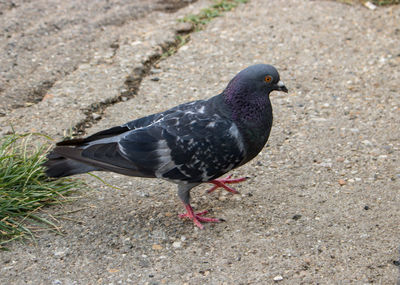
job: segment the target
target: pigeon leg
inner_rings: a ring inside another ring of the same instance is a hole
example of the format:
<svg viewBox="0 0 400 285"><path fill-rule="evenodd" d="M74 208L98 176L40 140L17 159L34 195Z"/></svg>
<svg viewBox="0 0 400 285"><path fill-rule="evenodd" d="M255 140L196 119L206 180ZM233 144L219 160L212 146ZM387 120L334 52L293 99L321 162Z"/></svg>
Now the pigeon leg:
<svg viewBox="0 0 400 285"><path fill-rule="evenodd" d="M201 212L195 213L194 212L190 204L185 204L185 206L187 213L183 214L179 214L179 217L182 218L188 218L192 220L193 220L194 224L200 228L201 229L205 228L204 227L201 223L202 222L219 222L223 221L223 220L216 218L211 218L203 217L201 216L205 214L209 211L206 210Z"/></svg>
<svg viewBox="0 0 400 285"><path fill-rule="evenodd" d="M200 230L204 228L201 222L219 222L224 221L221 219L213 218L201 217L204 215L209 211L204 211L196 213L195 214L189 202L190 200L190 192L191 188L192 188L198 185L199 184L181 184L179 185L178 186L178 195L184 204L186 210L186 214L179 214L180 219L181 218L188 218L192 220L193 220L194 224L200 228Z"/></svg>
<svg viewBox="0 0 400 285"><path fill-rule="evenodd" d="M235 179L231 179L232 175L229 175L228 177L221 179L216 179L208 182L213 184L215 185L206 192L209 193L210 193L220 187L224 188L225 190L234 194L239 194L239 192L233 188L230 187L225 184L232 184L239 183L246 180L247 178L248 177L243 177Z"/></svg>

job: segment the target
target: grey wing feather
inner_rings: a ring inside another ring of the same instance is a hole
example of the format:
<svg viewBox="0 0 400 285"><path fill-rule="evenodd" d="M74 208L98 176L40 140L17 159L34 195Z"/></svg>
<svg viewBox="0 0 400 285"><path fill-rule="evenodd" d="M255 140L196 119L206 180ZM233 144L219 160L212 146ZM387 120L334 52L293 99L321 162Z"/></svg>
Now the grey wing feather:
<svg viewBox="0 0 400 285"><path fill-rule="evenodd" d="M127 175L145 177L157 177L176 181L197 182L204 182L218 177L239 165L246 155L238 129L234 123L215 114L206 114L204 101L196 101L176 107L165 112L152 115L133 121L121 126L102 131L82 140L73 140L68 147L68 141L54 149L55 154L92 166L87 168L80 166L81 172L86 169L112 171Z"/></svg>

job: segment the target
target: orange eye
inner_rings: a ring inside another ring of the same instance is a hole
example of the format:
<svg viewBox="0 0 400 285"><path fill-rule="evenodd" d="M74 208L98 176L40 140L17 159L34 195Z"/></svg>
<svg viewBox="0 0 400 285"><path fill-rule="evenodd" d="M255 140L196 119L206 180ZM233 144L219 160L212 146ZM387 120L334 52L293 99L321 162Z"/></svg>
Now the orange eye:
<svg viewBox="0 0 400 285"><path fill-rule="evenodd" d="M268 83L270 83L272 81L272 77L268 75L266 77L265 75L264 81Z"/></svg>

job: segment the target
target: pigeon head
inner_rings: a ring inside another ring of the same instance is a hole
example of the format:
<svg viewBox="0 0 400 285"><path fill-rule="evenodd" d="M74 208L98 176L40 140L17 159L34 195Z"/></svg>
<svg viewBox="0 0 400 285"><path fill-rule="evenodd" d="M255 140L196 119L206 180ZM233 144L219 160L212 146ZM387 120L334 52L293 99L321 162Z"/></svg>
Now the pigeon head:
<svg viewBox="0 0 400 285"><path fill-rule="evenodd" d="M262 64L258 64L256 65L252 65L241 71L231 80L222 94L227 105L231 107L233 118L243 120L260 120L270 112L272 116L272 112L269 95L273 90L287 92L288 90L281 80L278 71L272 65Z"/></svg>

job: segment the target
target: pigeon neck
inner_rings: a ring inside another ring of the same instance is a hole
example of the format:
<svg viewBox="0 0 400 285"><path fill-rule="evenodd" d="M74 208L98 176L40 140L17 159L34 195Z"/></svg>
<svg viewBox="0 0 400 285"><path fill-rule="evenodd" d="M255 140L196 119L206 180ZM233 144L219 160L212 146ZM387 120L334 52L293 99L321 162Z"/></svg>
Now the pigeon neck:
<svg viewBox="0 0 400 285"><path fill-rule="evenodd" d="M259 90L254 86L242 85L238 82L235 82L235 77L223 92L222 95L224 101L231 111L231 116L235 122L244 124L259 125L261 126L272 119L272 109L269 97L265 90Z"/></svg>
<svg viewBox="0 0 400 285"><path fill-rule="evenodd" d="M243 141L248 152L246 156L247 158L241 163L243 164L255 157L264 146L268 139L272 125L273 118L272 111L272 107L269 98L269 94L264 90L257 90L257 88L253 86L242 86L233 81L227 87L222 94L222 99L229 110L230 116L238 127L240 132L243 137Z"/></svg>

